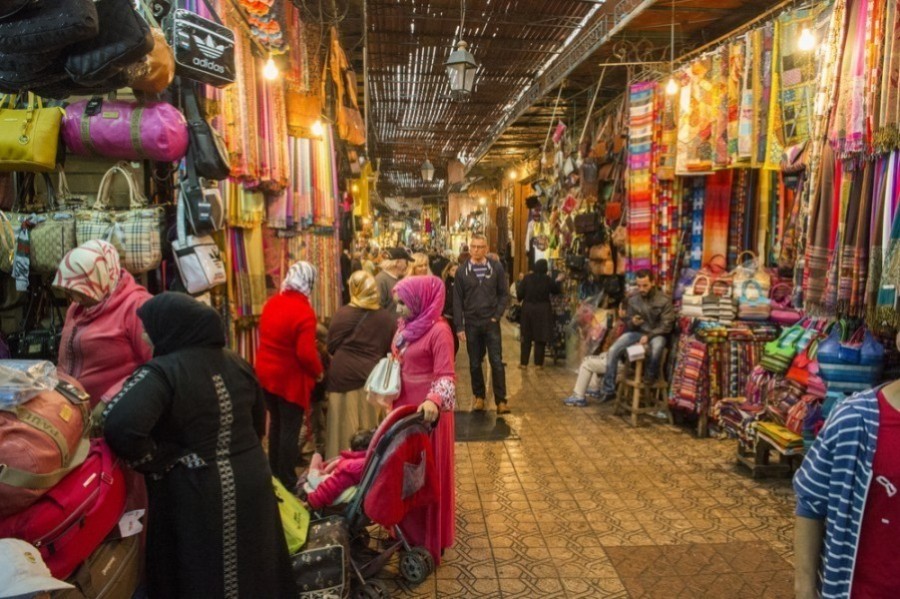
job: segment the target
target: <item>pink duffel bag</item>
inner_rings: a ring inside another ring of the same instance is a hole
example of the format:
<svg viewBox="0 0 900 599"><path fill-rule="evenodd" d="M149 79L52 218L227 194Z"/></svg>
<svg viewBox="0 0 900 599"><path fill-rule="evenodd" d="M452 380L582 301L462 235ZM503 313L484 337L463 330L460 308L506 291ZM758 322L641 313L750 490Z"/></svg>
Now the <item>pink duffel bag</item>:
<svg viewBox="0 0 900 599"><path fill-rule="evenodd" d="M126 487L122 469L104 440L96 439L91 441L89 454L83 463L63 478L56 486L23 512L10 517L0 518L0 538L14 537L27 541L39 549L46 564L55 578L68 578L91 554L109 534L120 520L125 507Z"/></svg>
<svg viewBox="0 0 900 599"><path fill-rule="evenodd" d="M139 103L117 100L95 98L75 102L68 106L62 122L62 133L66 148L74 154L86 156L98 156L119 160L149 160L167 162L179 160L185 156L188 145L188 132L186 120L181 112L170 104L163 102L151 102Z"/></svg>
<svg viewBox="0 0 900 599"><path fill-rule="evenodd" d="M88 434L91 420L88 396L72 382L61 381L56 390L42 393L12 411L0 410L0 517L5 517L22 511L36 501L85 460L89 449Z"/></svg>

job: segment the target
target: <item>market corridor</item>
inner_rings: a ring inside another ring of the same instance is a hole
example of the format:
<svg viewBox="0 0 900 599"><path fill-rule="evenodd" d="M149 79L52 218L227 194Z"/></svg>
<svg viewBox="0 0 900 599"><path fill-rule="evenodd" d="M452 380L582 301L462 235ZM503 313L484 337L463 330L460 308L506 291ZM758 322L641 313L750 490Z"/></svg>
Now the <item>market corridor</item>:
<svg viewBox="0 0 900 599"><path fill-rule="evenodd" d="M793 496L788 482L754 482L734 465L734 443L695 438L687 429L654 423L633 430L621 417L613 417L611 407L565 408L560 401L571 389L575 374L550 362L543 371L517 369L518 346L505 324L504 349L512 414L499 420L491 410L485 416L487 433L510 434L505 441L459 442L456 447L458 496L456 545L448 551L440 570L416 589L397 582L393 565L384 574L394 597L459 597L546 598L617 597L673 599L677 597L792 598L792 530ZM467 360L461 348L457 365L459 400L458 438L466 427L471 400Z"/></svg>

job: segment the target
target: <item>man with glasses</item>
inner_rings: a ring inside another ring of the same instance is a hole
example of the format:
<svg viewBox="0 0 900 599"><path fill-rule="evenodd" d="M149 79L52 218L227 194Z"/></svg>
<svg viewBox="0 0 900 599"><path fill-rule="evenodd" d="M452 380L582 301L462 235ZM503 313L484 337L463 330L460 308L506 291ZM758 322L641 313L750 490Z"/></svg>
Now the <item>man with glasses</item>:
<svg viewBox="0 0 900 599"><path fill-rule="evenodd" d="M494 395L498 415L509 413L506 394L505 370L502 360L502 346L500 321L509 301L508 281L505 271L499 261L487 258L488 244L484 235L477 234L472 236L469 245L470 259L459 267L454 284L455 299L453 303L455 324L460 341L466 343L469 358L472 389L474 397L473 411L482 411L486 408L484 399L486 392L483 368L483 361L486 352L490 363Z"/></svg>

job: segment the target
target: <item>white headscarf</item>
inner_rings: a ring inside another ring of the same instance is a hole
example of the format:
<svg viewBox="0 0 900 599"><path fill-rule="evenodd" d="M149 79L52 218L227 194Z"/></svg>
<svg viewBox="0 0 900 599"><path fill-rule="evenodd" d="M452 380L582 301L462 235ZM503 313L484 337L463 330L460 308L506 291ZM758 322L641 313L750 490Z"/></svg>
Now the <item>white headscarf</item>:
<svg viewBox="0 0 900 599"><path fill-rule="evenodd" d="M299 261L291 266L281 286L281 291L292 290L296 291L305 295L310 296L315 285L317 277L317 271L315 267L307 262L303 261Z"/></svg>

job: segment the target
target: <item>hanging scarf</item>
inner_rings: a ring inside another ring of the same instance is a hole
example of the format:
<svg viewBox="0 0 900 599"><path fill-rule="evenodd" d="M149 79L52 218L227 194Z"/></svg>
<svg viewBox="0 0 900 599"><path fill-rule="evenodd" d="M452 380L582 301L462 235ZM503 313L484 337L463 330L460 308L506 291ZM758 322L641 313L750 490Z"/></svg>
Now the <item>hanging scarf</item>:
<svg viewBox="0 0 900 599"><path fill-rule="evenodd" d="M628 174L629 180L628 190L627 223L629 264L628 269L631 274L642 269L652 269L653 227L654 218L651 173L653 156L652 147L652 138L654 118L654 93L656 89L656 82L645 82L632 85L630 89L629 138Z"/></svg>
<svg viewBox="0 0 900 599"><path fill-rule="evenodd" d="M441 317L445 301L445 286L441 279L432 275L406 277L398 282L394 288L394 292L398 299L408 307L410 313L408 317L400 319L398 323L398 330L394 338L393 345L395 352L400 351L421 338L434 327Z"/></svg>
<svg viewBox="0 0 900 599"><path fill-rule="evenodd" d="M840 260L837 299L838 314L856 316L860 315L864 299L864 290L868 267L868 246L874 172L871 161L866 161L864 171L853 173L851 187L845 214L843 241L839 256Z"/></svg>
<svg viewBox="0 0 900 599"><path fill-rule="evenodd" d="M889 230L886 238L882 225L887 198L888 181L890 158L883 157L877 160L874 188L874 200L876 208L873 212L869 223L871 234L871 251L869 257L868 276L865 293L865 304L867 308L867 323L870 329L877 330L878 324L875 315L877 310L878 296L882 278L884 242L889 241Z"/></svg>
<svg viewBox="0 0 900 599"><path fill-rule="evenodd" d="M842 159L856 157L863 152L865 135L865 117L866 53L867 19L871 0L851 0L848 7L848 26L840 72L839 87L835 109L836 118L834 118L829 139Z"/></svg>
<svg viewBox="0 0 900 599"><path fill-rule="evenodd" d="M836 175L838 168L835 163L834 151L827 145L823 148L821 164L819 170L820 180L817 189L817 195L813 200L809 221L809 236L806 257L804 284L807 311L814 314L823 310L825 301L825 288L830 258L830 253L833 248L832 224L838 213L835 207L835 190L839 180Z"/></svg>
<svg viewBox="0 0 900 599"><path fill-rule="evenodd" d="M309 263L304 261L299 261L291 266L281 286L281 291L292 290L303 294L310 297L316 282L317 274L316 268Z"/></svg>
<svg viewBox="0 0 900 599"><path fill-rule="evenodd" d="M811 119L813 112L813 97L817 63L814 52L800 50L797 44L790 41L798 40L804 28L813 29L814 19L812 11L807 8L783 13L779 18L778 29L778 68L780 92L780 116L782 127L782 141L785 147L795 146L811 138Z"/></svg>
<svg viewBox="0 0 900 599"><path fill-rule="evenodd" d="M754 108L756 100L753 78L754 65L758 63L757 56L758 46L752 33L747 33L744 37L745 41L744 62L741 85L741 98L739 108L737 162L745 162L751 159L754 141Z"/></svg>
<svg viewBox="0 0 900 599"><path fill-rule="evenodd" d="M896 2L887 2L885 18L885 31L883 60L881 70L881 92L879 116L879 123L876 130L875 139L876 146L882 152L897 148L900 143L900 81L900 10Z"/></svg>
<svg viewBox="0 0 900 599"><path fill-rule="evenodd" d="M52 286L65 290L79 293L99 303L84 310L83 314L87 316L101 312L105 304L117 289L121 278L122 269L118 252L112 245L104 241L94 240L85 243L67 253L60 264Z"/></svg>
<svg viewBox="0 0 900 599"><path fill-rule="evenodd" d="M744 75L746 44L746 37L741 37L730 44L729 49L728 81L727 86L727 146L730 164L738 163L739 157L740 120Z"/></svg>
<svg viewBox="0 0 900 599"><path fill-rule="evenodd" d="M712 258L717 255L727 256L728 250L728 235L730 216L730 207L732 179L732 170L722 170L707 178L707 188L704 208L703 229L703 265L709 264Z"/></svg>
<svg viewBox="0 0 900 599"><path fill-rule="evenodd" d="M729 62L728 47L722 46L712 54L712 76L711 81L713 86L712 93L713 114L712 133L713 162L714 168L726 168L729 162L728 141L728 74Z"/></svg>
<svg viewBox="0 0 900 599"><path fill-rule="evenodd" d="M377 285L373 276L366 271L357 271L351 275L348 284L350 296L350 305L367 310L378 310L380 307L380 294Z"/></svg>
<svg viewBox="0 0 900 599"><path fill-rule="evenodd" d="M896 287L900 284L900 210L897 210L893 221L887 255L883 270L882 281L878 297L878 319L895 327L900 323L898 316L898 296Z"/></svg>

